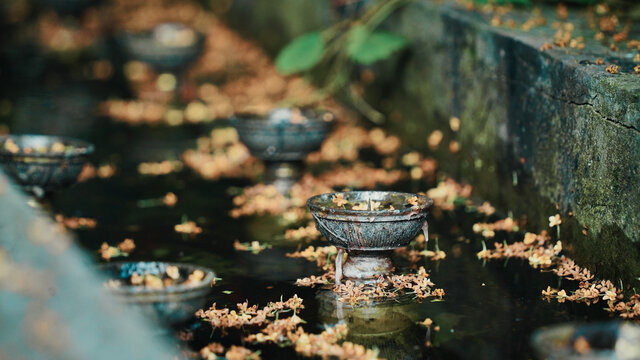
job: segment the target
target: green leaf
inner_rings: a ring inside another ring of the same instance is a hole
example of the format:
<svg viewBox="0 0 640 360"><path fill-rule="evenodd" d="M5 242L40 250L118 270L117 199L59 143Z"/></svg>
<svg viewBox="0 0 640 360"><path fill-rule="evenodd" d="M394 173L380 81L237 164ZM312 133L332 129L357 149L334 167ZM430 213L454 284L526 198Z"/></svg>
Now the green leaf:
<svg viewBox="0 0 640 360"><path fill-rule="evenodd" d="M323 57L325 50L325 44L320 32L313 32L297 37L281 50L276 59L275 64L277 69L284 74L290 74L310 69L316 65Z"/></svg>
<svg viewBox="0 0 640 360"><path fill-rule="evenodd" d="M231 290L223 290L222 293L227 294L231 294L234 292Z"/></svg>
<svg viewBox="0 0 640 360"><path fill-rule="evenodd" d="M468 199L464 197L460 196L457 196L454 200L453 202L454 206L461 206L466 204Z"/></svg>
<svg viewBox="0 0 640 360"><path fill-rule="evenodd" d="M388 58L392 53L404 47L408 44L408 40L403 36L389 32L383 31L369 32L365 27L361 26L354 26L350 31L347 46L347 52L350 57L357 62L366 65Z"/></svg>

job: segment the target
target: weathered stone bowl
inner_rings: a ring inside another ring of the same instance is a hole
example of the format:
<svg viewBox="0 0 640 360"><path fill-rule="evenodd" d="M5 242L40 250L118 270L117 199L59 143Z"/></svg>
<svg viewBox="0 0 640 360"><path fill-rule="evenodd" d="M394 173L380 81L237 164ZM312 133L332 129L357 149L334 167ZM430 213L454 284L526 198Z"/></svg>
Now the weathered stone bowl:
<svg viewBox="0 0 640 360"><path fill-rule="evenodd" d="M194 61L202 54L204 47L205 36L202 34L179 23L164 23L157 26L150 31L137 33L124 32L117 36L116 40L123 50L124 54L130 59L144 62L150 65L157 70L162 71L175 72L181 70Z"/></svg>
<svg viewBox="0 0 640 360"><path fill-rule="evenodd" d="M249 149L253 155L265 161L279 162L286 161L302 161L307 154L313 151L318 150L335 122L335 116L330 112L311 109L300 109L297 114L294 109L279 108L269 113L266 117L255 115L240 115L230 118L231 123L236 129L240 139Z"/></svg>
<svg viewBox="0 0 640 360"><path fill-rule="evenodd" d="M409 244L421 230L427 216L428 210L433 201L425 196L408 193L385 191L353 191L351 192L341 192L318 195L308 199L307 203L316 221L318 230L335 246L349 250L376 251L392 250ZM350 209L355 203L380 202L381 210L356 210ZM343 206L339 206L332 200L340 194L348 203ZM417 206L409 204L408 200L415 196L418 201ZM388 209L391 204L393 210Z"/></svg>
<svg viewBox="0 0 640 360"><path fill-rule="evenodd" d="M126 303L133 304L140 309L146 315L159 322L173 324L188 320L206 301L211 289L210 285L215 278L215 273L210 269L189 264L162 262L113 262L99 265L99 269L103 271L110 280L119 280L122 284L116 287L107 286L108 290ZM133 273L157 275L164 274L167 266L177 266L180 272L180 277L177 284L164 287L160 289L128 284L128 280ZM187 276L196 270L202 270L206 276L196 284L185 284Z"/></svg>
<svg viewBox="0 0 640 360"><path fill-rule="evenodd" d="M354 191L352 192L341 192L318 195L308 199L307 204L316 222L317 229L326 237L328 241L343 251L347 251L349 255L346 263L342 265L342 251L336 257L336 279L338 283L343 276L354 279L367 279L391 272L393 268L389 253L396 248L407 246L422 230L428 240L428 231L427 214L433 200L425 196L408 193L384 191ZM333 200L340 196L347 202L341 205ZM367 207L363 210L354 210L353 206L358 204ZM380 204L378 209L371 209L376 203ZM415 197L415 204L410 204L409 200Z"/></svg>
<svg viewBox="0 0 640 360"><path fill-rule="evenodd" d="M8 135L0 137L0 164L2 168L13 180L35 196L41 197L46 193L71 185L75 183L88 158L94 151L94 146L88 142L66 137L39 135ZM61 151L52 151L51 146L56 143L64 145L65 149ZM9 141L19 147L12 152L7 147ZM45 149L45 151L38 151L38 149Z"/></svg>

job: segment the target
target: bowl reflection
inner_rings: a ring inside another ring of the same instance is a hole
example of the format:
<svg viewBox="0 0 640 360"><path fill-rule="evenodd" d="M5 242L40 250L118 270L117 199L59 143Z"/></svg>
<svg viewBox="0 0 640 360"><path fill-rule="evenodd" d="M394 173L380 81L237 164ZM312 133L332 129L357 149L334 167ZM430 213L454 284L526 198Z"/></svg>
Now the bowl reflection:
<svg viewBox="0 0 640 360"><path fill-rule="evenodd" d="M383 302L362 306L352 306L348 303L344 303L338 300L338 296L332 290L320 290L316 296L319 303L319 316L322 323L327 324L343 323L348 325L349 332L346 340L362 345L368 348L377 348L380 352L378 357L388 359L423 359L425 355L422 350L425 339L424 334L417 327L416 322L411 318L416 316L416 303L410 300L397 302L396 300Z"/></svg>

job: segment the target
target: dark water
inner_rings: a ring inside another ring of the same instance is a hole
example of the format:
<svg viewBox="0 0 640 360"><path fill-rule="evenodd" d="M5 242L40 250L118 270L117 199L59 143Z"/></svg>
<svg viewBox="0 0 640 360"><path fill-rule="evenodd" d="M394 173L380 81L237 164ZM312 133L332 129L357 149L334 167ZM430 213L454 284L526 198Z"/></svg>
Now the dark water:
<svg viewBox="0 0 640 360"><path fill-rule="evenodd" d="M115 177L105 180L95 179L55 194L52 204L56 211L66 215L97 218L99 224L94 230L78 230L79 242L90 251L95 251L103 241L114 244L127 237L135 239L137 247L130 260L159 260L188 262L213 268L222 280L217 283L209 300L203 306L216 302L220 306L232 306L245 300L261 305L297 294L304 299L305 309L299 315L307 321L307 331L320 332L323 324L335 324L335 300L320 290L294 286L295 279L319 272L314 263L285 257L285 253L296 250L299 244L274 241L274 247L257 255L233 250L233 240L269 242L283 233L270 217L233 219L227 215L232 206L228 188L250 184L243 180L204 181L189 170L164 176L142 176L137 174L136 165L144 157L157 160L160 155L171 156L173 148L194 139L205 126L188 129L162 128L130 128L97 119L91 138L101 150L95 162L114 160L119 171ZM480 240L469 232L471 225L483 219L459 209L439 219L431 218L431 232L439 235L439 247L447 253L447 259L435 263L425 260L423 264L430 272L434 283L446 291L445 301L404 304L387 304L377 309L346 311L352 326L351 340L380 348L387 358L497 359L532 358L529 340L531 333L540 326L567 321L606 318L600 304L590 307L584 305L547 303L540 299L540 291L549 285L556 286L559 280L552 274L531 269L526 262L515 260L484 263L474 256L481 248ZM137 208L137 200L161 197L170 190L180 198L175 207ZM203 233L194 237L184 236L173 231L173 226L181 222L184 216L197 222L203 229ZM194 322L182 328L196 327L195 337L191 345L195 350L209 341L211 327ZM433 348L425 348L426 330L415 324L429 316L442 329L430 338ZM294 355L290 349L266 347L261 354L267 359ZM211 340L229 343L240 338L232 330L228 337L220 339L218 331ZM427 184L403 183L393 189L414 191ZM401 268L408 263L400 257L397 261Z"/></svg>
<svg viewBox="0 0 640 360"><path fill-rule="evenodd" d="M56 193L51 200L55 212L98 219L96 229L76 231L79 243L99 259L97 251L103 241L113 245L128 237L135 240L137 247L129 260L158 260L188 262L212 268L221 279L213 288L210 297L203 302L203 308L216 301L218 307L232 306L245 300L261 305L297 294L304 299L305 308L299 315L307 321L306 331L319 333L325 325L338 322L336 304L327 291L294 286L297 278L319 273L314 263L285 257L286 253L296 250L299 244L272 240L283 233L269 218L254 218L233 219L227 215L232 206L229 188L250 185L246 180L205 181L189 170L164 176L141 176L136 169L138 162L177 159L184 149L195 146L195 138L207 135L213 125L192 125L181 127L132 127L93 116L93 108L98 100L112 94L125 94L127 90L116 82L98 84L75 79L72 68L63 68L70 74L60 75L57 70L41 73L37 81L25 83L10 79L2 85L13 106L10 118L12 132L64 133L94 142L97 148L94 163L114 162L118 173L108 180L95 179ZM370 347L377 346L386 358L475 359L528 359L534 357L528 341L532 332L541 326L564 322L608 318L600 303L595 305L546 303L539 293L549 285L558 286L558 279L554 275L531 269L526 262L515 260L484 263L475 257L481 246L479 238L470 233L472 224L483 219L461 208L438 219L430 217L431 233L439 235L439 247L448 254L445 260L435 263L426 260L422 263L431 273L432 281L446 291L445 302L387 304L367 309L343 309L342 318L350 324L350 339ZM240 344L241 331L230 330L228 336L221 338L219 330L213 333L208 325L192 320L173 328L194 330L194 338L189 343L190 349L197 350L211 341L219 341L226 345ZM174 192L180 199L175 207L138 208L137 202L143 199L160 198L168 192ZM275 242L273 247L257 255L233 250L233 241ZM194 237L179 235L172 228L186 217L203 227L203 233ZM289 358L297 356L291 348L261 347L263 358ZM401 191L425 191L429 184L406 182L392 188ZM441 331L431 334L416 324L427 317L432 318ZM399 258L400 271L407 262ZM431 349L424 346L426 340L432 341Z"/></svg>

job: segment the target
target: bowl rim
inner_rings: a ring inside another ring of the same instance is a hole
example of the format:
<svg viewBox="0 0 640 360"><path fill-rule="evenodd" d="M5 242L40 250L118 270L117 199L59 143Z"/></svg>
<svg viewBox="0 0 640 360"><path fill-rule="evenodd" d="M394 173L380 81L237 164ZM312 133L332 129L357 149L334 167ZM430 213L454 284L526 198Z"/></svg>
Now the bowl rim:
<svg viewBox="0 0 640 360"><path fill-rule="evenodd" d="M151 288L144 286L136 286L128 284L123 284L119 287L107 287L107 290L120 295L160 295L182 293L196 292L201 290L207 288L216 277L215 272L210 268L194 264L177 262L153 261L118 261L98 264L97 267L100 271L102 275L108 279L113 279L106 272L108 268L115 266L119 266L120 268L126 264L155 263L162 264L167 266L188 267L192 268L192 271L197 270L201 270L205 273L205 277L196 285L186 285L183 283L167 286L161 289Z"/></svg>
<svg viewBox="0 0 640 360"><path fill-rule="evenodd" d="M313 196L306 200L307 205L312 213L328 213L333 215L366 216L383 216L385 217L399 215L412 214L423 212L427 212L433 204L433 200L430 198L424 195L413 193L393 191L362 190L364 191L350 191L326 193ZM322 199L339 194L351 194L353 193L377 193L394 194L406 196L407 198L415 196L419 199L419 205L407 208L390 210L389 209L375 210L358 210L327 207L316 204L321 199Z"/></svg>
<svg viewBox="0 0 640 360"><path fill-rule="evenodd" d="M32 158L55 159L61 159L78 157L91 155L95 152L95 147L92 143L79 139L71 137L54 135L32 134L11 134L0 136L0 143L2 144L10 138L20 146L21 139L26 137L33 138L39 138L44 139L52 143L56 141L71 143L75 147L72 151L58 152L54 152L40 153L36 152L28 153L23 152L21 146L20 151L14 153L6 150L2 147L0 147L0 156L16 158Z"/></svg>
<svg viewBox="0 0 640 360"><path fill-rule="evenodd" d="M318 127L323 127L331 126L337 122L337 117L335 113L329 110L323 108L305 107L300 107L296 109L300 109L307 120L307 122L299 123L292 123L288 122L284 123L276 123L267 121L270 114L263 115L255 113L245 112L236 113L228 118L231 125L235 127L250 128L257 128L261 129L270 128L281 128L283 127L287 129ZM324 114L331 114L332 118L331 120L325 120L321 118ZM279 108L274 108L273 111Z"/></svg>
<svg viewBox="0 0 640 360"><path fill-rule="evenodd" d="M194 42L186 45L174 46L168 46L161 43L159 47L173 49L185 49L198 46L203 45L206 38L206 34L196 27L184 23L179 21L168 21L166 22L162 22L157 24L151 28L139 31L123 30L119 31L117 35L119 41L142 40L146 41L152 39L154 43L158 44L153 37L155 29L162 25L169 25L173 26L178 25L190 30L195 34L195 38Z"/></svg>

